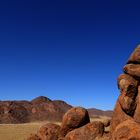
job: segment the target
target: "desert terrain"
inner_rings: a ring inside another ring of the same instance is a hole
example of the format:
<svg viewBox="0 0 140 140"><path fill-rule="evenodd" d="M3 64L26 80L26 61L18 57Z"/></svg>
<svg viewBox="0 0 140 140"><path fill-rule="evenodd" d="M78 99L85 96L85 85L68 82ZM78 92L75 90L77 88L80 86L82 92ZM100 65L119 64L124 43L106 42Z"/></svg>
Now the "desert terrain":
<svg viewBox="0 0 140 140"><path fill-rule="evenodd" d="M0 123L1 121L0 128L0 139L7 140L26 140L28 135L32 133L36 133L41 126L46 124L47 123L54 123L60 125L61 125L62 117L72 106L63 101L58 100L52 101L52 100L48 98L43 96L40 96L30 101L0 101L0 113L1 111L0 118ZM111 118L112 114L112 111L103 111L98 109L92 108L90 109L88 109L88 110L90 117L91 122L96 121L101 121L103 122ZM29 119L25 119L25 117L27 118Z"/></svg>
<svg viewBox="0 0 140 140"><path fill-rule="evenodd" d="M28 135L32 133L36 133L41 126L47 124L45 123L50 123L50 122L44 121L40 122L34 122L30 123L18 124L0 124L0 139L5 140L26 140ZM96 121L101 121L103 122L107 120L108 119L110 119L110 117L104 116L95 116L90 118L91 120L91 122ZM53 123L60 125L62 123L60 122L51 122Z"/></svg>

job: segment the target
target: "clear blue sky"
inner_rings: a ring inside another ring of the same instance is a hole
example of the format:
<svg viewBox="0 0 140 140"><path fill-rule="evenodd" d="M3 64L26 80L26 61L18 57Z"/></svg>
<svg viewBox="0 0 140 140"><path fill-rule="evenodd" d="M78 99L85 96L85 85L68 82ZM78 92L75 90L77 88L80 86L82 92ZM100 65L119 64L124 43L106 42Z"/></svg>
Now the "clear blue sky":
<svg viewBox="0 0 140 140"><path fill-rule="evenodd" d="M127 60L130 54L137 44L140 43L140 2L137 0L132 1L130 0L83 0L78 1L76 0L32 0L34 1L28 0L5 0L0 2L0 100L14 99L18 100L23 99L31 100L37 96L43 95L48 97L51 99L61 99L75 106L80 105L88 108L91 107L95 107L101 109L113 109L116 100L119 94L117 87L117 78L122 71L123 66Z"/></svg>

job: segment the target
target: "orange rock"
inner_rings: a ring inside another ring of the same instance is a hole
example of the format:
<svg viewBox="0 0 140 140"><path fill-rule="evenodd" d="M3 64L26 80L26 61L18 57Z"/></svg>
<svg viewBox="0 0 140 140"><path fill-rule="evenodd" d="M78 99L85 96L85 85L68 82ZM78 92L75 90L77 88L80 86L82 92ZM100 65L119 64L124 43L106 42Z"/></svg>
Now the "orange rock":
<svg viewBox="0 0 140 140"><path fill-rule="evenodd" d="M95 140L93 139L97 138L95 139L100 138L103 136L104 130L104 124L100 122L91 122L93 123L88 123L88 124L84 126L74 130L70 132L66 135L65 140Z"/></svg>
<svg viewBox="0 0 140 140"><path fill-rule="evenodd" d="M123 111L127 114L131 116L133 116L134 112L136 108L136 102L134 97L134 99L128 96L126 96L126 93L121 93L121 95L120 95L118 100Z"/></svg>
<svg viewBox="0 0 140 140"><path fill-rule="evenodd" d="M113 134L112 140L140 140L140 125L137 123L131 120L126 120L128 121L125 121L116 127L116 128Z"/></svg>
<svg viewBox="0 0 140 140"><path fill-rule="evenodd" d="M85 125L90 122L89 115L87 110L81 107L77 107L70 109L68 112L67 111L63 117L62 123L61 127L60 136L63 137L69 132L76 128L78 128Z"/></svg>
<svg viewBox="0 0 140 140"><path fill-rule="evenodd" d="M140 80L140 44L134 51L130 57L128 61L128 64L124 66L124 70L125 74L121 74L118 79L118 86L120 90L121 93L118 99L114 110L113 115L111 122L110 131L110 136L111 140L140 140L140 133L139 135L140 129L140 88L139 84Z"/></svg>
<svg viewBox="0 0 140 140"><path fill-rule="evenodd" d="M140 64L128 64L126 65L125 65L123 69L124 69L124 72L132 76L133 77L138 78L136 79L140 79Z"/></svg>
<svg viewBox="0 0 140 140"><path fill-rule="evenodd" d="M121 74L118 79L118 86L120 90L121 93L125 93L125 95L132 98L133 100L137 94L138 90L138 81L131 76L130 76L127 74Z"/></svg>
<svg viewBox="0 0 140 140"><path fill-rule="evenodd" d="M137 105L134 115L134 117L133 117L136 122L140 124L140 85L138 88L138 95L136 99Z"/></svg>
<svg viewBox="0 0 140 140"><path fill-rule="evenodd" d="M46 124L40 127L40 128L37 133L38 135L41 139L42 140L57 140L59 135L60 130L60 126L55 124L49 123L47 124Z"/></svg>
<svg viewBox="0 0 140 140"><path fill-rule="evenodd" d="M129 119L133 119L133 118L125 113L122 109L119 103L119 101L117 101L115 106L112 118L110 128L111 133L113 133L113 132L117 126L118 125L124 121Z"/></svg>

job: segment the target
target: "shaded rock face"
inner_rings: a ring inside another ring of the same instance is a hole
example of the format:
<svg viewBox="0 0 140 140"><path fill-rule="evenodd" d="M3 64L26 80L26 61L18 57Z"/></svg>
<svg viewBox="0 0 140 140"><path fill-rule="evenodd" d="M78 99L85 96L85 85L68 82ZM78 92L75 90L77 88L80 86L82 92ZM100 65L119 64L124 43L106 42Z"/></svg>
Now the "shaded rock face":
<svg viewBox="0 0 140 140"><path fill-rule="evenodd" d="M140 129L140 44L134 51L131 55L123 69L124 70L124 74L121 74L118 79L118 87L120 90L120 95L116 103L115 110L114 108L113 116L111 122L111 131L110 135L112 140L133 140L131 139L139 140L140 138L140 133L139 135Z"/></svg>
<svg viewBox="0 0 140 140"><path fill-rule="evenodd" d="M89 115L87 110L81 107L77 107L70 109L63 117L60 133L60 136L63 137L69 132L76 128L78 128L85 125L90 122Z"/></svg>
<svg viewBox="0 0 140 140"><path fill-rule="evenodd" d="M103 136L104 132L104 124L100 122L94 122L92 123L88 123L88 124L84 126L74 130L70 132L66 135L65 140L95 140L95 138L98 139L96 138L101 138Z"/></svg>
<svg viewBox="0 0 140 140"><path fill-rule="evenodd" d="M61 121L63 116L66 112L68 110L72 107L63 101L53 101L46 97L41 96L36 98L31 101L0 101L0 123L22 123L36 121L42 121L46 120L51 121Z"/></svg>

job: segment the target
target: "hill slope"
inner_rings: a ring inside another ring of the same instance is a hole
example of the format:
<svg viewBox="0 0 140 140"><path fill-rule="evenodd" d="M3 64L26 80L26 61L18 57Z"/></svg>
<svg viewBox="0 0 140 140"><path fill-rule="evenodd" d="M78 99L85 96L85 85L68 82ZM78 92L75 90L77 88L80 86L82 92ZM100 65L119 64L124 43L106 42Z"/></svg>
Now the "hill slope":
<svg viewBox="0 0 140 140"><path fill-rule="evenodd" d="M39 121L61 121L63 116L65 113L65 112L69 110L72 106L63 101L59 100L50 100L49 98L42 96L40 96L30 101L0 101L0 123L21 123ZM109 111L105 111L94 109L88 109L89 113L91 116L96 115L111 116L110 114L113 112Z"/></svg>

